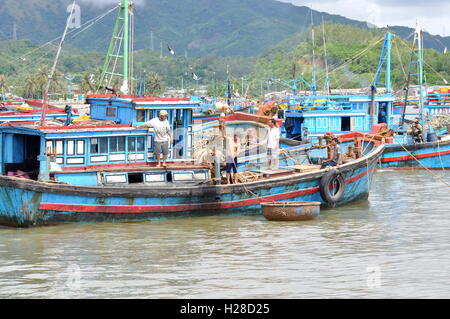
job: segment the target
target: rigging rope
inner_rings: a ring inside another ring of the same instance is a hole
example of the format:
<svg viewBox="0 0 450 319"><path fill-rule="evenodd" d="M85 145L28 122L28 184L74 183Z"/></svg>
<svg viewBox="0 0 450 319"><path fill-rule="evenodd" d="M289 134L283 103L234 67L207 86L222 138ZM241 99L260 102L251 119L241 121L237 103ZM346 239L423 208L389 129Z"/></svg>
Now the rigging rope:
<svg viewBox="0 0 450 319"><path fill-rule="evenodd" d="M431 69L438 75L442 78L445 83L448 83L446 79L442 76L440 72L436 71L433 67L424 60L423 59L423 64L427 66ZM413 50L405 43L403 42L405 41L400 41L400 43L401 43L409 49L407 50Z"/></svg>
<svg viewBox="0 0 450 319"><path fill-rule="evenodd" d="M426 170L437 180L441 181L442 182L448 187L450 187L450 184L448 183L443 179L439 176L433 173L430 169L423 165L421 161L416 158L412 153L407 150L403 144L394 136L394 138L403 149L417 162Z"/></svg>

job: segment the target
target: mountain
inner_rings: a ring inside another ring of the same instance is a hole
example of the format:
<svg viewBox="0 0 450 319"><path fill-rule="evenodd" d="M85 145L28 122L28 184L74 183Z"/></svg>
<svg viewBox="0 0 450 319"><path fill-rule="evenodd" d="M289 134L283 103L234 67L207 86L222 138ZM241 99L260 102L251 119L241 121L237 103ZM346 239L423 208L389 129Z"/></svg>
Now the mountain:
<svg viewBox="0 0 450 319"><path fill-rule="evenodd" d="M168 43L180 55L198 56L209 54L224 56L257 56L276 44L294 34L305 30L311 23L309 8L271 0L142 0L137 2L135 10L136 30L136 49L150 48L151 32L154 36L154 49L159 50L162 41L165 54ZM0 4L0 40L7 40L13 38L14 28L18 39L28 39L40 44L61 36L72 0L3 0ZM113 12L81 33L73 32L66 41L71 45L87 50L106 51L109 43L117 12ZM103 14L113 8L119 0L79 0L82 24ZM313 22L320 25L322 19L334 23L354 25L364 28L369 27L367 23L346 18L342 16L313 11ZM450 37L443 37L429 35L425 37L425 46L442 51L445 46L450 47ZM414 30L404 27L392 27L400 36L406 37Z"/></svg>
<svg viewBox="0 0 450 319"><path fill-rule="evenodd" d="M310 8L270 0L142 0L137 2L135 10L136 30L136 49L150 48L151 31L154 35L154 49L158 52L162 40L164 53L167 54L167 43L171 46L178 55L198 56L212 54L223 56L256 56L264 52L269 48L294 34L305 30L311 23ZM13 38L15 24L17 39L28 39L40 44L54 39L62 34L71 0L1 0L0 5L0 41ZM79 34L75 31L66 39L70 45L88 50L106 51L109 43L117 12L113 12L99 22ZM108 11L117 4L119 0L79 0L82 24ZM322 19L334 23L354 25L364 28L368 27L367 23L346 18L342 16L313 11L313 22L320 25ZM450 47L450 37L438 39ZM400 28L398 30L407 35L413 30ZM435 48L442 50L435 40Z"/></svg>

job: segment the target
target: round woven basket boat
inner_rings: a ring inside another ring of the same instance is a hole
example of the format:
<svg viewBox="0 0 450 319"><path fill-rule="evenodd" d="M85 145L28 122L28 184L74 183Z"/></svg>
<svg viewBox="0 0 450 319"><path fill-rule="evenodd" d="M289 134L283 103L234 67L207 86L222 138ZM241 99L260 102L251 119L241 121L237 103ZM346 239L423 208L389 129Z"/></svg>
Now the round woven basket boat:
<svg viewBox="0 0 450 319"><path fill-rule="evenodd" d="M299 202L293 201L291 202L273 202L261 203L263 215L265 218L271 221L293 221L310 220L315 218L319 215L321 202Z"/></svg>

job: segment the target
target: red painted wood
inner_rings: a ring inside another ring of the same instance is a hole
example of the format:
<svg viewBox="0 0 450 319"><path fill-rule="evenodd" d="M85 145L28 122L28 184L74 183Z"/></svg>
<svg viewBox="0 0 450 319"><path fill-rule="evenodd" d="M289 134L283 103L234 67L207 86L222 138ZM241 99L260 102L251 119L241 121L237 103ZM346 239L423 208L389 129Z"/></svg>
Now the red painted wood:
<svg viewBox="0 0 450 319"><path fill-rule="evenodd" d="M450 154L450 150L446 150L448 151L435 152L431 153L418 154L414 154L414 157L410 155L397 157L380 158L381 162L387 162L402 161L413 160L415 156L416 159L427 158L437 156L441 156L445 155Z"/></svg>

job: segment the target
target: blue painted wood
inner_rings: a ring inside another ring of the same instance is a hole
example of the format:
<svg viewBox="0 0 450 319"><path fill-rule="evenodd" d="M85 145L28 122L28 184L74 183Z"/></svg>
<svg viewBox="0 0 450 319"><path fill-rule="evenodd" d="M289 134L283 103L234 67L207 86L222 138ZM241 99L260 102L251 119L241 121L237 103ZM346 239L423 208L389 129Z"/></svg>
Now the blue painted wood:
<svg viewBox="0 0 450 319"><path fill-rule="evenodd" d="M56 222L133 220L144 220L156 218L165 218L175 216L189 216L197 214L219 215L224 214L260 214L259 202L241 205L228 208L224 206L218 210L188 210L170 213L169 207L176 205L184 205L204 203L233 203L258 197L277 196L292 192L304 190L308 192L282 200L297 201L317 201L324 202L318 191L320 179L316 179L294 182L287 185L273 186L270 183L253 191L254 196L245 191L240 192L224 193L218 192L214 198L195 196L178 196L161 194L161 196L138 196L131 199L127 197L108 196L104 197L69 195L54 193L39 193L6 187L0 187L0 219L2 223L20 226L32 226ZM343 174L348 182L344 196L339 200L338 205L342 205L359 198L368 198L373 173L375 169L376 161L372 161L368 166L349 171ZM66 211L40 210L40 203L48 203L64 205L78 205L124 207L124 206L151 207L153 211L148 213L142 212L138 214L128 213L124 214L98 213L85 213L73 211ZM352 181L352 178L361 177Z"/></svg>

